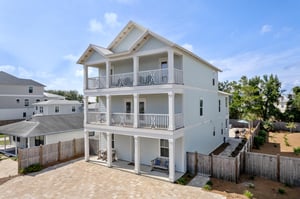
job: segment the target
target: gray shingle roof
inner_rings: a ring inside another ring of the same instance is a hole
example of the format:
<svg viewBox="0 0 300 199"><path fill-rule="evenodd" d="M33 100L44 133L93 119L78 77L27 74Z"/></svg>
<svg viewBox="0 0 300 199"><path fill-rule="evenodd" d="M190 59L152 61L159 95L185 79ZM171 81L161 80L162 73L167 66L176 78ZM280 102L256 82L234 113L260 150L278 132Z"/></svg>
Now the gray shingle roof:
<svg viewBox="0 0 300 199"><path fill-rule="evenodd" d="M44 87L46 86L42 84L30 79L24 79L18 78L5 72L1 71L0 72L0 84L5 85L22 85L37 86Z"/></svg>
<svg viewBox="0 0 300 199"><path fill-rule="evenodd" d="M0 133L8 135L23 137L29 137L53 134L75 130L83 129L83 113L77 114L56 115L34 116L31 120L27 121L23 121L2 126L0 126Z"/></svg>

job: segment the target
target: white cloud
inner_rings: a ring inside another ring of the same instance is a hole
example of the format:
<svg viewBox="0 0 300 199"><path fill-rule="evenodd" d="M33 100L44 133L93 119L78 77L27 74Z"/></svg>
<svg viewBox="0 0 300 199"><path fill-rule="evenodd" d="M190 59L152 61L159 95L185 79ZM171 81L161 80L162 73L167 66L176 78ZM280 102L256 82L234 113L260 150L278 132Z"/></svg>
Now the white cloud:
<svg viewBox="0 0 300 199"><path fill-rule="evenodd" d="M75 74L76 77L83 77L83 68L79 69L80 68L76 69Z"/></svg>
<svg viewBox="0 0 300 199"><path fill-rule="evenodd" d="M295 82L300 82L300 73L297 69L299 66L299 61L300 47L295 49L290 49L290 50L267 54L263 52L258 52L254 51L241 54L234 55L234 56L222 59L210 61L210 62L221 69L225 69L219 76L220 81L229 80L227 81L239 80L241 76L245 75L250 78L256 76L261 76L265 74L271 74L278 75L279 79L283 85L295 85ZM289 89L288 87L284 89Z"/></svg>
<svg viewBox="0 0 300 199"><path fill-rule="evenodd" d="M118 26L121 24L119 23L117 17L118 19L118 15L116 13L110 12L108 12L104 14L105 23L109 26L113 27Z"/></svg>
<svg viewBox="0 0 300 199"><path fill-rule="evenodd" d="M77 59L78 61L78 56L76 56L72 54L68 54L68 55L63 56L63 59L67 60L73 63L76 63Z"/></svg>
<svg viewBox="0 0 300 199"><path fill-rule="evenodd" d="M0 65L0 71L3 71L9 73L13 73L16 69L16 67L11 65Z"/></svg>
<svg viewBox="0 0 300 199"><path fill-rule="evenodd" d="M22 67L18 67L18 73L20 77L25 78L31 78L34 74L30 71L29 71Z"/></svg>
<svg viewBox="0 0 300 199"><path fill-rule="evenodd" d="M193 52L193 46L190 44L186 43L182 45L182 47L192 52Z"/></svg>
<svg viewBox="0 0 300 199"><path fill-rule="evenodd" d="M102 33L103 31L103 27L102 23L98 21L95 19L91 19L89 22L89 31L93 32L97 32Z"/></svg>
<svg viewBox="0 0 300 199"><path fill-rule="evenodd" d="M261 34L265 34L265 33L273 31L272 30L272 26L267 24L263 25L260 31Z"/></svg>

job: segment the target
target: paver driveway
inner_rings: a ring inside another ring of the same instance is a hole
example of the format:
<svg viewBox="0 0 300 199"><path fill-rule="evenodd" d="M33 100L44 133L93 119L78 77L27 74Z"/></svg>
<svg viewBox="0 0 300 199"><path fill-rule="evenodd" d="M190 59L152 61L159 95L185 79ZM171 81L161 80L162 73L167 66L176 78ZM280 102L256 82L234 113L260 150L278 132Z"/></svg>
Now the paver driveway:
<svg viewBox="0 0 300 199"><path fill-rule="evenodd" d="M33 175L19 176L5 183L0 186L1 191L0 198L20 198L24 199L28 198L79 198L83 199L90 198L205 198L210 198L214 199L224 198L224 196L219 195L204 191L196 187L184 186L162 181L110 168L91 163L84 162L83 160L78 160L51 167L41 172L36 173Z"/></svg>

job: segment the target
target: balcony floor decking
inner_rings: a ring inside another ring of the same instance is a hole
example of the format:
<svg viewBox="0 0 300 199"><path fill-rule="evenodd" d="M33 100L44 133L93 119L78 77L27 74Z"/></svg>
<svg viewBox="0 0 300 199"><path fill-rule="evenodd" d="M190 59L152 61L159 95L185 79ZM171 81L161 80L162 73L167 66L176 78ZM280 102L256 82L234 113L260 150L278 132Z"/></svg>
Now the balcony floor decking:
<svg viewBox="0 0 300 199"><path fill-rule="evenodd" d="M140 167L140 173L141 175L157 179L165 181L169 181L169 175L167 172L163 171L151 171L151 166L141 164ZM134 167L135 166L131 163L127 161L122 160L119 160L112 162L112 167L117 169L123 171L129 172L135 174ZM107 166L105 161L98 160L98 156L90 156L90 162L98 164L103 166ZM177 172L176 170L175 175L175 180L179 179L180 177L184 175L184 173L182 172Z"/></svg>

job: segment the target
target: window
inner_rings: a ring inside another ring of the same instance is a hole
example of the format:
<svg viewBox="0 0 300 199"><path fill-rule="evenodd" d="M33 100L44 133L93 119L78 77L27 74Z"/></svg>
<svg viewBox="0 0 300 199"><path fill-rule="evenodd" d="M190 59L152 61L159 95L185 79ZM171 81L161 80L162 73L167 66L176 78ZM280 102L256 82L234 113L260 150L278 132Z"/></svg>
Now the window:
<svg viewBox="0 0 300 199"><path fill-rule="evenodd" d="M20 103L20 99L16 99L16 102L19 103Z"/></svg>
<svg viewBox="0 0 300 199"><path fill-rule="evenodd" d="M26 112L23 112L23 118L26 118Z"/></svg>
<svg viewBox="0 0 300 199"><path fill-rule="evenodd" d="M35 139L35 146L45 145L44 144L44 136L36 136Z"/></svg>
<svg viewBox="0 0 300 199"><path fill-rule="evenodd" d="M59 106L55 106L55 113L58 113L59 111Z"/></svg>
<svg viewBox="0 0 300 199"><path fill-rule="evenodd" d="M215 126L213 129L213 136L215 136Z"/></svg>
<svg viewBox="0 0 300 199"><path fill-rule="evenodd" d="M112 141L112 147L114 150L115 146L115 138L114 134L111 135Z"/></svg>
<svg viewBox="0 0 300 199"><path fill-rule="evenodd" d="M24 106L29 106L29 99L25 99L24 102Z"/></svg>
<svg viewBox="0 0 300 199"><path fill-rule="evenodd" d="M75 112L76 110L75 106L72 106L72 112Z"/></svg>
<svg viewBox="0 0 300 199"><path fill-rule="evenodd" d="M17 142L20 142L20 137L17 137Z"/></svg>
<svg viewBox="0 0 300 199"><path fill-rule="evenodd" d="M36 110L38 110L38 106L36 106Z"/></svg>
<svg viewBox="0 0 300 199"><path fill-rule="evenodd" d="M40 113L43 113L43 107L41 105L40 109Z"/></svg>
<svg viewBox="0 0 300 199"><path fill-rule="evenodd" d="M139 114L145 114L145 102L144 101L140 101L139 104ZM144 120L144 118L145 120L144 115L140 115L139 118L140 120Z"/></svg>
<svg viewBox="0 0 300 199"><path fill-rule="evenodd" d="M33 93L33 87L31 85L29 88L29 93Z"/></svg>
<svg viewBox="0 0 300 199"><path fill-rule="evenodd" d="M219 103L218 102L219 106L218 105L219 109L218 107L220 113L221 111L221 100L218 101Z"/></svg>
<svg viewBox="0 0 300 199"><path fill-rule="evenodd" d="M164 139L160 139L160 156L163 157L169 157L169 145L168 140Z"/></svg>
<svg viewBox="0 0 300 199"><path fill-rule="evenodd" d="M168 65L167 58L162 58L158 61L160 62L161 72L161 77L162 79L161 78L162 83L167 83L168 81Z"/></svg>
<svg viewBox="0 0 300 199"><path fill-rule="evenodd" d="M39 101L40 103L40 99L36 99L37 104Z"/></svg>
<svg viewBox="0 0 300 199"><path fill-rule="evenodd" d="M200 116L203 116L203 99L200 99Z"/></svg>
<svg viewBox="0 0 300 199"><path fill-rule="evenodd" d="M228 119L226 119L225 122L225 128L228 128Z"/></svg>
<svg viewBox="0 0 300 199"><path fill-rule="evenodd" d="M221 134L222 136L224 132L223 129L223 123L221 123Z"/></svg>
<svg viewBox="0 0 300 199"><path fill-rule="evenodd" d="M225 106L227 109L228 105L228 99L229 98L225 97Z"/></svg>
<svg viewBox="0 0 300 199"><path fill-rule="evenodd" d="M215 86L215 78L213 78L212 81L212 85Z"/></svg>

